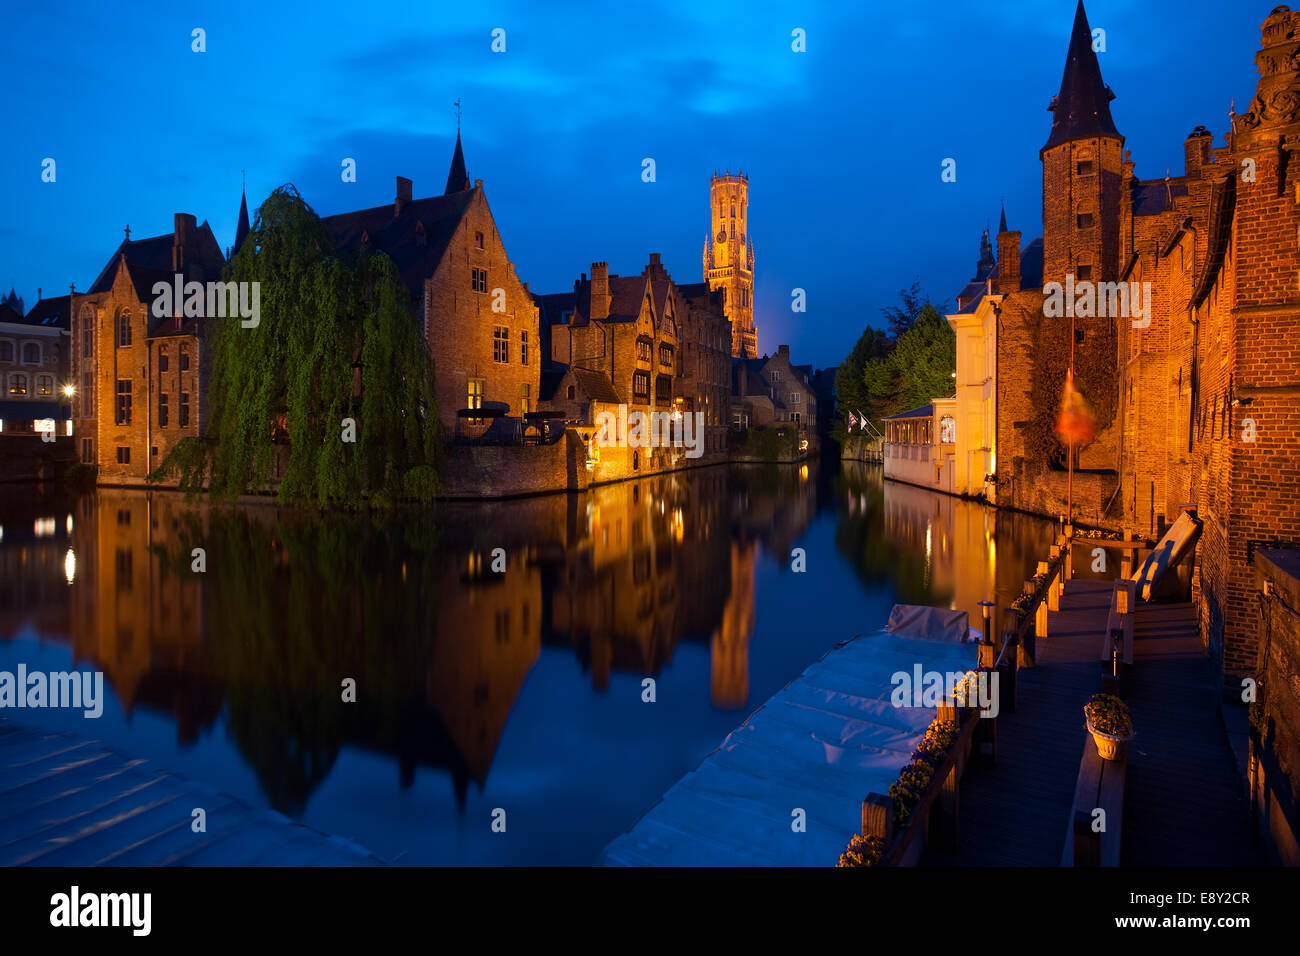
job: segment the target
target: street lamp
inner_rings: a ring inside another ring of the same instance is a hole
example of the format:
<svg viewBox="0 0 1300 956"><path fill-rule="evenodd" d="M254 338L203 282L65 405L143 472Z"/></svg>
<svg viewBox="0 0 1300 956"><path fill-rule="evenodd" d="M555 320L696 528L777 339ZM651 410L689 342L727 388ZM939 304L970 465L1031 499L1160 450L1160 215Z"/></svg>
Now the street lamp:
<svg viewBox="0 0 1300 956"><path fill-rule="evenodd" d="M65 384L62 389L63 393L66 397L73 397L76 393L76 389L74 385L70 384Z"/></svg>

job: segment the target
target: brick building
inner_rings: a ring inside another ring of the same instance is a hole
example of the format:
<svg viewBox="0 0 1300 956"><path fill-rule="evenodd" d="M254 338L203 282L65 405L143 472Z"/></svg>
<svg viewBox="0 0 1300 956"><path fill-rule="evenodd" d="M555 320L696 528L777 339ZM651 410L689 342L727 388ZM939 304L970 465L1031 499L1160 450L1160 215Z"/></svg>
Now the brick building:
<svg viewBox="0 0 1300 956"><path fill-rule="evenodd" d="M195 317L155 317L153 285L160 281L172 286L179 272L185 282L219 282L226 261L207 222L197 226L193 214L176 213L173 233L137 240L125 237L86 294L71 295L72 379L77 389L73 405L74 429L81 461L96 466L99 481L135 483L143 481L181 438L201 435L206 417L207 368L202 347L205 336L203 320Z"/></svg>
<svg viewBox="0 0 1300 956"><path fill-rule="evenodd" d="M778 426L794 423L801 438L809 440L809 448L814 446L817 436L817 397L812 384L813 371L810 365L796 366L790 363L789 345L781 345L775 354L754 359L736 358L733 363L730 425L735 429Z"/></svg>
<svg viewBox="0 0 1300 956"><path fill-rule="evenodd" d="M440 420L449 433L457 428L459 410L484 407L485 402L498 403L516 417L538 409L542 358L538 312L526 285L517 278L485 195L482 180L468 180L459 133L443 195L413 200L413 181L398 176L393 204L326 217L322 220L340 251L364 248L385 253L395 262L405 284L427 340L434 365Z"/></svg>
<svg viewBox="0 0 1300 956"><path fill-rule="evenodd" d="M1186 506L1193 506L1204 523L1193 586L1202 609L1202 636L1229 676L1250 672L1256 664L1256 616L1253 557L1256 546L1300 543L1300 366L1300 168L1286 158L1300 139L1300 14L1278 6L1263 23L1256 92L1246 112L1232 115L1224 145L1217 148L1207 127L1197 125L1183 143L1183 175L1142 180L1109 111L1114 95L1103 82L1082 3L1078 4L1060 92L1052 102L1053 124L1043 150L1043 282L1114 283L1107 292L1096 286L1096 308L1074 318L1075 380L1097 417L1096 437L1077 451L1073 511L1082 520L1156 536ZM1045 291L1022 287L1020 234L1003 229L998 236L998 273L961 308L964 313L986 308L996 315L996 503L1052 515L1065 511L1064 450L1052 431L1070 352L1069 319L1047 314Z"/></svg>
<svg viewBox="0 0 1300 956"><path fill-rule="evenodd" d="M70 412L67 393L69 361L69 337L68 296L40 300L25 317L9 305L21 306L22 301L12 292L0 307L0 437L49 432L52 424L56 438L66 438L70 433Z"/></svg>

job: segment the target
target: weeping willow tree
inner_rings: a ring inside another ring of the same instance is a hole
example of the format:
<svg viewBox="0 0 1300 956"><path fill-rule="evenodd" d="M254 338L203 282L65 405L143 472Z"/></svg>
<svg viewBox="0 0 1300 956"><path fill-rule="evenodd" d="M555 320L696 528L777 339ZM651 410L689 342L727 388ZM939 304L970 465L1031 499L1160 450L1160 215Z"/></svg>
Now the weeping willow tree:
<svg viewBox="0 0 1300 956"><path fill-rule="evenodd" d="M432 364L425 343L409 309L406 289L393 262L381 252L337 253L323 222L290 184L276 189L258 211L254 227L226 270L225 281L260 283L260 317L256 327L244 328L239 318L209 319L211 367L207 432L203 439L180 441L159 467L157 477L179 476L182 489L193 491L206 486L214 498L227 498L268 487L274 480L276 441L288 441L288 460L277 490L281 502L326 505L388 504L401 497L427 501L436 494L439 439Z"/></svg>

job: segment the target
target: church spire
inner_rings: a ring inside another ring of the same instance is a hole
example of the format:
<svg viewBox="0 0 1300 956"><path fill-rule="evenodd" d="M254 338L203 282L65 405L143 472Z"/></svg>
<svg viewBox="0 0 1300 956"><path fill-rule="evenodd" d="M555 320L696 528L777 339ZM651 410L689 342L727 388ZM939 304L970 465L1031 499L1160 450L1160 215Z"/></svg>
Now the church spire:
<svg viewBox="0 0 1300 956"><path fill-rule="evenodd" d="M1001 202L1001 208L999 234L1004 233L1008 231L1007 223L1005 213L1005 203Z"/></svg>
<svg viewBox="0 0 1300 956"><path fill-rule="evenodd" d="M1115 126L1108 105L1115 95L1103 81L1096 53L1093 48L1092 35L1082 0L1078 1L1060 91L1048 107L1054 116L1049 138L1043 150L1077 139L1110 136L1122 139Z"/></svg>
<svg viewBox="0 0 1300 956"><path fill-rule="evenodd" d="M233 252L237 254L250 231L250 226L246 199L246 190L244 186L241 186L241 201L239 213L234 247Z"/></svg>
<svg viewBox="0 0 1300 956"><path fill-rule="evenodd" d="M454 152L448 176L444 195L448 195L468 189L470 185L464 160L460 133L458 129Z"/></svg>

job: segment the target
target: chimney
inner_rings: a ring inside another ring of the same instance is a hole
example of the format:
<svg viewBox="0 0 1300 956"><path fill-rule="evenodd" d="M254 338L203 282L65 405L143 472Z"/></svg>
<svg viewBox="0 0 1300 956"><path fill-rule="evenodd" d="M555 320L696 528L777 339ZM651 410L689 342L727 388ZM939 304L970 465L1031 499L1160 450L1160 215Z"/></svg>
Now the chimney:
<svg viewBox="0 0 1300 956"><path fill-rule="evenodd" d="M399 176L396 179L396 190L394 210L394 216L400 216L407 204L412 201L412 192L413 184L411 179Z"/></svg>
<svg viewBox="0 0 1300 956"><path fill-rule="evenodd" d="M1190 178L1199 178L1202 168L1211 163L1212 134L1201 124L1194 129L1184 143L1185 155L1185 175Z"/></svg>
<svg viewBox="0 0 1300 956"><path fill-rule="evenodd" d="M789 345L779 345L777 355L785 357L788 361L789 357Z"/></svg>
<svg viewBox="0 0 1300 956"><path fill-rule="evenodd" d="M1015 230L999 233L997 238L998 252L998 269L997 292L1004 294L1020 291L1021 279L1020 261L1021 257L1021 231Z"/></svg>
<svg viewBox="0 0 1300 956"><path fill-rule="evenodd" d="M179 213L174 213L173 251L173 271L178 272L184 272L186 265L186 257L185 253L191 242L192 235L196 230L196 220L194 215Z"/></svg>
<svg viewBox="0 0 1300 956"><path fill-rule="evenodd" d="M590 301L589 318L599 320L607 318L609 314L609 275L607 262L593 262L591 266Z"/></svg>

